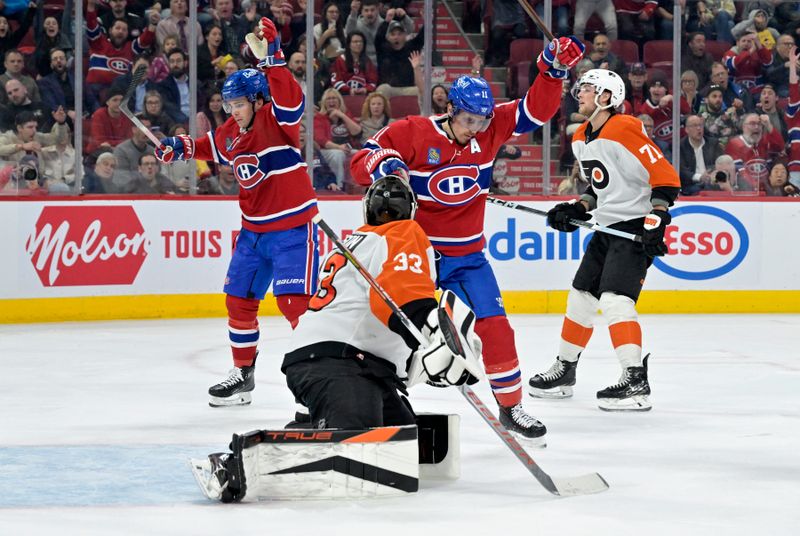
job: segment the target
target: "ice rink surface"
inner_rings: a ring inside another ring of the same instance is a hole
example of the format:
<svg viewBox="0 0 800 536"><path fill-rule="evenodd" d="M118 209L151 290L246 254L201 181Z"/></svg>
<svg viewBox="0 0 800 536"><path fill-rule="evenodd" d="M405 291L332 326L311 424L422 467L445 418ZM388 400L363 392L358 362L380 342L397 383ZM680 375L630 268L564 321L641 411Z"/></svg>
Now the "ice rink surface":
<svg viewBox="0 0 800 536"><path fill-rule="evenodd" d="M225 319L133 321L0 326L0 391L3 404L0 435L0 535L104 535L355 534L382 535L468 534L571 535L798 535L800 527L800 315L650 316L641 318L650 364L653 411L639 414L610 414L596 409L595 391L616 382L620 371L604 326L599 326L579 365L574 399L541 401L526 396L525 406L548 426L547 448L529 451L551 476L569 476L598 471L612 487L604 494L560 499L547 493L455 391L419 386L410 391L415 410L461 414L461 477L458 481L422 482L420 493L401 498L345 502L323 501L225 505L206 500L193 480L186 459L226 450L232 432L282 427L295 410L278 365L291 332L283 318L261 318L262 336L252 406L214 410L207 405L206 388L224 377L230 365ZM549 367L556 353L561 316L512 316L525 379ZM493 400L484 382L474 387L487 404Z"/></svg>

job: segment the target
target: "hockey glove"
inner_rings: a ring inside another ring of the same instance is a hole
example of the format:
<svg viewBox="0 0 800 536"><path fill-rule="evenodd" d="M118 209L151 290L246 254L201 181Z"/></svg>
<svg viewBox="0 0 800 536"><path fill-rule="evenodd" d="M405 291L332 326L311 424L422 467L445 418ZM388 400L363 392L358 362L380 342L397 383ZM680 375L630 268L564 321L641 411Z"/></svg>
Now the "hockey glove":
<svg viewBox="0 0 800 536"><path fill-rule="evenodd" d="M575 36L556 38L539 54L537 61L538 70L554 78L565 79L569 77L569 70L580 61L583 56L585 49L585 45Z"/></svg>
<svg viewBox="0 0 800 536"><path fill-rule="evenodd" d="M256 35L251 33L246 35L246 40L254 56L259 60L258 67L263 69L269 67L286 65L285 59L280 44L280 35L273 22L266 17L262 17L258 25L261 38Z"/></svg>
<svg viewBox="0 0 800 536"><path fill-rule="evenodd" d="M394 174L399 176L407 181L409 180L409 169L402 159L400 153L392 149L379 149L381 150L375 151L366 158L365 163L367 172L373 181L377 180L386 176Z"/></svg>
<svg viewBox="0 0 800 536"><path fill-rule="evenodd" d="M562 232L572 232L576 230L577 226L569 222L572 219L587 221L591 219L591 215L587 214L585 205L579 201L574 202L565 202L557 205L547 212L547 222L550 227Z"/></svg>
<svg viewBox="0 0 800 536"><path fill-rule="evenodd" d="M164 163L169 163L175 160L187 160L192 158L194 154L194 140L189 136L183 134L178 136L165 138L161 140L161 144L167 148L163 151L157 147L154 152L157 159Z"/></svg>
<svg viewBox="0 0 800 536"><path fill-rule="evenodd" d="M664 241L664 237L666 228L671 222L671 215L666 211L653 209L645 218L644 223L644 231L642 237L642 242L647 255L653 257L666 255L668 252L668 248Z"/></svg>

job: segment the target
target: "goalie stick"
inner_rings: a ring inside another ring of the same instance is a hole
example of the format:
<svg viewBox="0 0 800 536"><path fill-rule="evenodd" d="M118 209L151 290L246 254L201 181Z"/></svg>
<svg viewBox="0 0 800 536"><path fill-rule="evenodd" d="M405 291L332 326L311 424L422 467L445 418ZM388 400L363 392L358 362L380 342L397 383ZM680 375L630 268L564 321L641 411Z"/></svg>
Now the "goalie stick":
<svg viewBox="0 0 800 536"><path fill-rule="evenodd" d="M131 82L126 92L120 105L120 110L133 124L137 128L146 135L151 142L163 152L166 152L169 148L162 144L160 140L132 113L128 107L128 103L142 79L145 75L147 71L147 66L141 65L133 72Z"/></svg>
<svg viewBox="0 0 800 536"><path fill-rule="evenodd" d="M599 473L591 473L575 477L559 478L552 478L540 467L520 444L497 419L479 397L466 383L457 388L471 405L491 427L494 431L544 488L552 494L560 496L571 496L598 493L606 490L610 487ZM427 344L424 336L389 295L359 261L328 224L317 214L312 219L377 293L420 344ZM448 346L459 349L460 341L451 335L457 331L449 316L440 314L440 322L445 321L450 322L450 329L441 331L446 335ZM482 372L473 370L468 365L469 372L478 378L483 376Z"/></svg>
<svg viewBox="0 0 800 536"><path fill-rule="evenodd" d="M596 224L589 223L585 221L574 219L570 219L568 223L594 231L605 233L641 243L642 239L641 235L626 232ZM546 217L548 212L520 204L515 202L504 200L491 196L487 196L487 202L501 206Z"/></svg>

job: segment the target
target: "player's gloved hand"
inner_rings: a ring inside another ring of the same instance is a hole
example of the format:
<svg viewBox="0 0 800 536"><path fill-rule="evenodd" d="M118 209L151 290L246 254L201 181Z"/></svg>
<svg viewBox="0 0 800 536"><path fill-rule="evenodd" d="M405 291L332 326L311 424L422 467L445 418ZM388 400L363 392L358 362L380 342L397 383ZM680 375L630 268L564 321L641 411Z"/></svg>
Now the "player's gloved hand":
<svg viewBox="0 0 800 536"><path fill-rule="evenodd" d="M438 320L438 308L434 308L429 314L422 331L429 343L425 346L418 349L415 353L414 359L419 359L428 378L428 383L437 386L473 384L479 380L467 370L465 357L455 353L451 350L446 341Z"/></svg>
<svg viewBox="0 0 800 536"><path fill-rule="evenodd" d="M575 36L561 37L553 40L549 44L539 55L537 59L537 66L540 72L544 73L554 78L565 79L569 77L569 70L578 63L583 56L585 49L585 45Z"/></svg>
<svg viewBox="0 0 800 536"><path fill-rule="evenodd" d="M161 140L161 144L166 148L163 150L156 146L154 153L157 159L164 163L169 163L175 160L186 160L191 159L194 155L194 141L189 135L180 135L178 136L165 138Z"/></svg>
<svg viewBox="0 0 800 536"><path fill-rule="evenodd" d="M262 17L258 25L258 30L261 36L260 38L255 34L247 34L246 40L254 56L259 59L259 68L287 65L281 48L279 32L272 21L266 17Z"/></svg>
<svg viewBox="0 0 800 536"><path fill-rule="evenodd" d="M548 211L547 216L547 222L550 227L562 232L574 232L578 227L568 221L574 219L585 221L591 220L591 215L587 214L585 205L579 201L574 202L566 202L558 204Z"/></svg>
<svg viewBox="0 0 800 536"><path fill-rule="evenodd" d="M664 237L666 228L671 222L671 216L667 211L654 209L645 217L644 226L644 231L642 237L642 241L647 255L653 257L666 255L668 252L668 248L664 241Z"/></svg>
<svg viewBox="0 0 800 536"><path fill-rule="evenodd" d="M373 181L388 175L397 175L408 181L409 179L409 169L402 159L400 153L392 149L382 149L372 153L366 158L365 163L366 169Z"/></svg>

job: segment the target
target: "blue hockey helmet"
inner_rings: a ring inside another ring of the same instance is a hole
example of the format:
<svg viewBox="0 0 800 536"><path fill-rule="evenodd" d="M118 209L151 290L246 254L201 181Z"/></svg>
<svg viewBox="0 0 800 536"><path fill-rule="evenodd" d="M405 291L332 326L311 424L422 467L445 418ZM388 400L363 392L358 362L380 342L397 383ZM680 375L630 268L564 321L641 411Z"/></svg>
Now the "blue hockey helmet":
<svg viewBox="0 0 800 536"><path fill-rule="evenodd" d="M454 115L461 111L464 111L489 118L493 115L494 105L494 99L489 85L483 78L472 78L468 76L461 76L454 82L449 91L448 98L452 105Z"/></svg>
<svg viewBox="0 0 800 536"><path fill-rule="evenodd" d="M265 100L269 98L269 87L266 79L262 72L255 69L249 68L233 72L225 81L222 90L223 101L229 101L236 98L242 97L246 97L248 101L255 102L260 94Z"/></svg>

